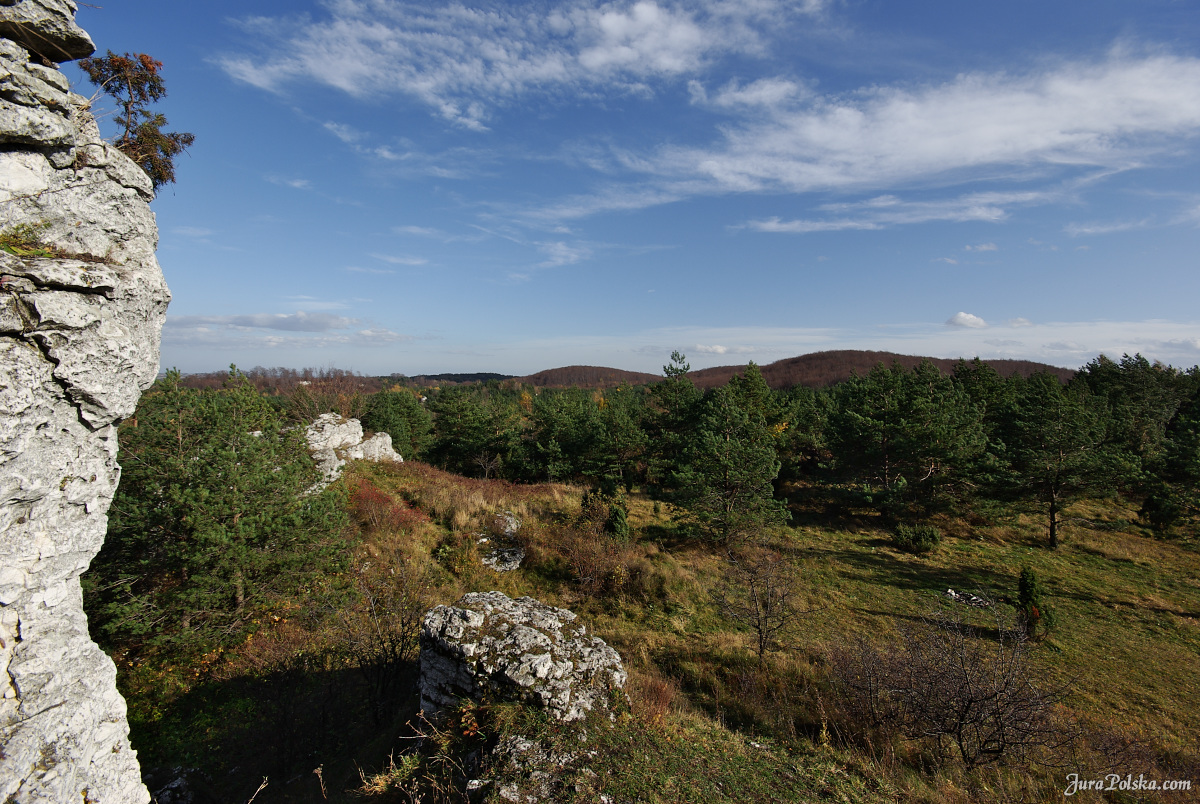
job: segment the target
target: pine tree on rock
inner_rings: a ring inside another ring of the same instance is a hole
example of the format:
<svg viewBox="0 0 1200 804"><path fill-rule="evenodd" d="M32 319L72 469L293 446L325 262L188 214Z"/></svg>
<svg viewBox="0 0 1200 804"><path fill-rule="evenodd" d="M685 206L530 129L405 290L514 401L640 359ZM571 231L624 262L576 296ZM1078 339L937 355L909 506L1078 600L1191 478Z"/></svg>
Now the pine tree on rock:
<svg viewBox="0 0 1200 804"><path fill-rule="evenodd" d="M114 145L142 168L152 182L154 189L175 181L174 159L194 143L195 137L192 133L162 131L168 122L164 115L146 110L147 106L166 97L165 84L161 75L162 63L145 54L129 53L118 55L109 50L105 57L86 58L79 61L79 66L88 76L92 83L116 100L121 109L114 118L120 132Z"/></svg>

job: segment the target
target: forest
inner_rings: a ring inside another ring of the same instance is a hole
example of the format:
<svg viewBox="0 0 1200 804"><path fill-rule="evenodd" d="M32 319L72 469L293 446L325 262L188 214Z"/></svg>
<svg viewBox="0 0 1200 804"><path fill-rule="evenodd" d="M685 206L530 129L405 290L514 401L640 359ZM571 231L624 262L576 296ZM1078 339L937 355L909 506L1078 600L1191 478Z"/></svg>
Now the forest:
<svg viewBox="0 0 1200 804"><path fill-rule="evenodd" d="M1198 778L1200 724L1190 706L1199 672L1200 367L1184 371L1131 356L1094 359L1067 381L1050 372L1003 375L982 361L887 363L828 386L772 389L753 362L723 384L698 385L684 355L675 352L657 382L550 389L512 378L435 382L337 372L237 371L199 381L171 371L144 395L136 416L120 426L122 481L110 512L108 541L83 581L92 635L115 659L149 786L164 768L186 766L213 800L460 800L454 762L514 727L555 731L500 700L458 713L461 721L414 744L416 631L423 610L477 589L526 594L578 611L624 658L632 674L628 712L596 741L604 759L576 782L574 800L684 801L835 800L1027 800L1061 794L1065 769L1100 774L1126 769L1157 778ZM317 495L301 429L324 411L360 419L367 431L388 433L405 464L351 466L341 480ZM506 512L520 518L524 565L504 577L480 566L478 540ZM977 716L944 710L983 685L1004 702ZM708 759L702 772L681 752L681 742ZM1160 672L1151 680L1140 669L1152 650Z"/></svg>

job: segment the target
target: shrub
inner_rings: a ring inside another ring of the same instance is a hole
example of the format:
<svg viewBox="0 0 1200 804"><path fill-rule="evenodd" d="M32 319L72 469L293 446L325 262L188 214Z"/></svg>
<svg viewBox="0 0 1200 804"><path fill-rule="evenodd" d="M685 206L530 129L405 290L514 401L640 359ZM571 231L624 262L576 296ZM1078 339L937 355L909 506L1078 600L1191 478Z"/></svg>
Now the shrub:
<svg viewBox="0 0 1200 804"><path fill-rule="evenodd" d="M878 648L861 640L853 647L836 650L829 665L840 708L836 718L839 729L866 742L895 736L922 743L942 759L956 753L967 768L1007 760L1033 760L1037 751L1053 751L1071 746L1078 735L1076 726L1057 717L1056 708L1066 695L1067 687L1047 688L1034 682L1039 673L1028 665L1026 643L1020 631L998 624L993 639L961 620L943 615L929 618L904 632L900 644Z"/></svg>
<svg viewBox="0 0 1200 804"><path fill-rule="evenodd" d="M1053 623L1053 616L1044 603L1041 583L1032 569L1027 566L1021 570L1018 582L1018 607L1021 626L1028 637L1033 638L1045 635Z"/></svg>
<svg viewBox="0 0 1200 804"><path fill-rule="evenodd" d="M794 627L799 616L811 612L798 606L799 591L795 570L788 561L776 552L756 549L747 549L739 553L730 552L722 584L711 593L724 617L753 632L755 639L755 649L761 663L767 652L780 645Z"/></svg>
<svg viewBox="0 0 1200 804"><path fill-rule="evenodd" d="M146 106L165 97L167 93L161 74L162 63L145 54L129 53L118 55L109 50L106 56L81 59L78 64L94 85L117 101L120 110L113 120L122 131L114 145L146 172L156 190L164 185L175 181L174 159L194 143L195 137L190 133L161 131L167 122L164 115L147 111Z"/></svg>
<svg viewBox="0 0 1200 804"><path fill-rule="evenodd" d="M892 541L897 548L906 552L917 554L929 552L941 542L941 535L935 526L929 525L914 525L898 524L893 532Z"/></svg>
<svg viewBox="0 0 1200 804"><path fill-rule="evenodd" d="M428 520L425 515L381 491L368 480L360 479L352 487L350 498L350 509L358 523L369 532L396 532L407 531Z"/></svg>

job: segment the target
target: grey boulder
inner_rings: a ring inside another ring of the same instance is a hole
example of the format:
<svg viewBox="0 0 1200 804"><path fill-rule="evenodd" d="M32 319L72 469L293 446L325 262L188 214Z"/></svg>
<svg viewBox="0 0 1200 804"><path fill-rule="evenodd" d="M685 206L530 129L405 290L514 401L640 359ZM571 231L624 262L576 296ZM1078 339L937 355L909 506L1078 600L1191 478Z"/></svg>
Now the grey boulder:
<svg viewBox="0 0 1200 804"><path fill-rule="evenodd" d="M466 699L479 700L489 694L503 698L520 700L545 708L553 718L563 721L581 720L591 710L607 710L611 691L623 688L627 678L619 654L598 637L590 636L572 611L545 605L529 596L513 600L498 591L465 594L455 606L438 606L426 614L421 630L420 681L422 711L429 717Z"/></svg>

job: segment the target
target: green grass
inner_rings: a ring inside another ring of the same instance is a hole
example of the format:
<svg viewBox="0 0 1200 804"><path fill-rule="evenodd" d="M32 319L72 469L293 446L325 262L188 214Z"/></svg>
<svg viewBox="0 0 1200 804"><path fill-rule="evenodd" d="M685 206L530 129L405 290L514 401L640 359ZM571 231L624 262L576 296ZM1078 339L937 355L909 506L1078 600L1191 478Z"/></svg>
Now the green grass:
<svg viewBox="0 0 1200 804"><path fill-rule="evenodd" d="M630 673L633 704L611 727L590 728L589 744L598 758L571 780L566 801L678 802L837 801L971 801L1060 799L1066 769L1001 767L972 771L933 762L917 745L865 745L826 727L827 661L833 647L861 635L882 644L935 610L956 610L986 625L990 615L953 603L943 595L948 588L985 594L1010 613L1022 567L1035 570L1056 620L1054 631L1030 648L1039 683L1069 685L1068 708L1088 729L1139 739L1162 772L1200 770L1200 556L1194 539L1158 541L1133 526L1137 512L1114 503L1087 503L1068 511L1059 551L1045 549L1042 521L1016 516L990 524L944 517L934 523L945 536L936 550L917 556L894 547L890 531L870 516L784 527L763 536L764 544L788 558L801 579L806 614L798 619L786 647L759 662L749 635L722 618L710 594L722 576L725 558L720 547L690 541L671 519L671 510L635 493L628 500L633 539L606 545L612 581L590 593L573 580L571 552L588 541L570 542L582 490L559 484L528 486L463 479L413 462L395 466L358 464L347 473L427 513L428 519L395 532L363 532L358 551L374 562L398 556L427 572L429 605L454 602L463 592L493 589L573 609L592 630L619 650ZM274 781L255 801L323 801L309 766L323 765L329 800L407 800L396 789L412 782L416 766L399 739L415 704L406 698L393 723L369 724L354 666L340 652L338 631L316 617L267 630L207 668L121 667L137 748L154 763L192 761L225 779L231 801L269 774ZM529 554L520 571L499 575L478 565L477 535L503 510L523 519L521 539ZM339 737L322 718L322 707L340 708L356 724ZM1095 753L1079 758L1081 774L1097 760Z"/></svg>

